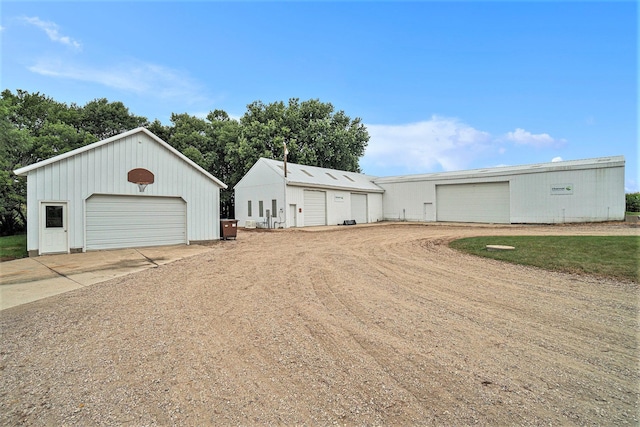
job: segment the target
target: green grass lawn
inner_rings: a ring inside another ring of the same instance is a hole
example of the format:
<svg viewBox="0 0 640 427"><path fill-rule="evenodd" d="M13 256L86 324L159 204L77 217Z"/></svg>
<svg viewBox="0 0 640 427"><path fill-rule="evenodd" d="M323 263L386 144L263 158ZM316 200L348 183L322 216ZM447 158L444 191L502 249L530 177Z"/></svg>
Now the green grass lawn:
<svg viewBox="0 0 640 427"><path fill-rule="evenodd" d="M4 261L26 257L27 256L26 241L26 235L22 235L8 236L4 237L0 237L0 261Z"/></svg>
<svg viewBox="0 0 640 427"><path fill-rule="evenodd" d="M466 238L451 242L450 247L458 250L476 255L518 264L530 265L550 270L573 273L583 273L638 282L640 236L513 236L499 237L484 237ZM516 250L491 252L486 250L486 245L503 245L514 246Z"/></svg>

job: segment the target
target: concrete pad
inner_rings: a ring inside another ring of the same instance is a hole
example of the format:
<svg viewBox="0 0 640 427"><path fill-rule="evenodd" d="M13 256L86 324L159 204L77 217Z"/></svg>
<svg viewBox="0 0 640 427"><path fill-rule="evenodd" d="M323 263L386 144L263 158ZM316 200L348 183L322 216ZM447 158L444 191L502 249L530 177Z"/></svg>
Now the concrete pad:
<svg viewBox="0 0 640 427"><path fill-rule="evenodd" d="M43 265L34 258L24 258L22 259L14 260L0 263L0 285L5 285L15 283L20 283L55 278L60 276L45 266Z"/></svg>
<svg viewBox="0 0 640 427"><path fill-rule="evenodd" d="M200 245L177 245L169 246L98 251L70 254L46 255L0 263L0 310L76 289L165 264L187 257L210 251L212 247Z"/></svg>
<svg viewBox="0 0 640 427"><path fill-rule="evenodd" d="M511 246L501 245L486 245L486 249L489 251L498 251L515 250L515 247Z"/></svg>
<svg viewBox="0 0 640 427"><path fill-rule="evenodd" d="M45 280L41 280L24 283L10 284L0 286L0 310L24 304L80 288L84 286L61 276Z"/></svg>

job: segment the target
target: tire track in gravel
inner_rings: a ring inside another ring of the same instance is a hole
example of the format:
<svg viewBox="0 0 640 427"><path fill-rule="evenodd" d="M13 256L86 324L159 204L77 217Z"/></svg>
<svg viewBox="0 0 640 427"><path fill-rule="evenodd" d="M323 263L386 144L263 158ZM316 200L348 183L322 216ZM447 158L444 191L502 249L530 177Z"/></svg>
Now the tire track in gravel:
<svg viewBox="0 0 640 427"><path fill-rule="evenodd" d="M238 239L215 245L209 253L14 309L3 311L0 392L0 424L113 425L275 425L389 425L638 424L638 285L555 273L462 255L446 247L451 239L479 235L544 234L594 235L637 234L636 229L607 225L542 227L538 226L383 225L266 232L239 231Z"/></svg>

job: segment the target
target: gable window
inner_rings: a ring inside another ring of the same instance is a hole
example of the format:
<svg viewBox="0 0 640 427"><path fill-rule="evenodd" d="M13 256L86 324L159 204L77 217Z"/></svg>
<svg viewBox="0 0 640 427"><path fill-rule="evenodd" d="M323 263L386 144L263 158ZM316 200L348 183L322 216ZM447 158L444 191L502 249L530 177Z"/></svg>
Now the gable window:
<svg viewBox="0 0 640 427"><path fill-rule="evenodd" d="M252 203L250 199L248 202L248 217L251 217L252 215Z"/></svg>

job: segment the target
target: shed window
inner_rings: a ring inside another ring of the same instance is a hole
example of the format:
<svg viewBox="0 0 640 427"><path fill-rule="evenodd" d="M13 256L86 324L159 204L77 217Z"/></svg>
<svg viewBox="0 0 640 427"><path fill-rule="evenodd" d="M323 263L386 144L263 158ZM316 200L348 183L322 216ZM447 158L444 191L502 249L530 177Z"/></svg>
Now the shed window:
<svg viewBox="0 0 640 427"><path fill-rule="evenodd" d="M259 201L259 217L263 217L264 216L263 201Z"/></svg>
<svg viewBox="0 0 640 427"><path fill-rule="evenodd" d="M250 199L248 202L248 217L251 217L252 215L252 202Z"/></svg>
<svg viewBox="0 0 640 427"><path fill-rule="evenodd" d="M63 206L46 206L45 211L46 209L46 228L63 228Z"/></svg>

